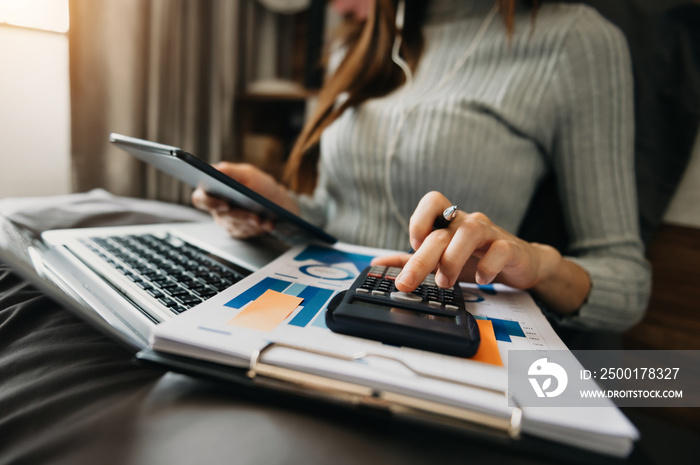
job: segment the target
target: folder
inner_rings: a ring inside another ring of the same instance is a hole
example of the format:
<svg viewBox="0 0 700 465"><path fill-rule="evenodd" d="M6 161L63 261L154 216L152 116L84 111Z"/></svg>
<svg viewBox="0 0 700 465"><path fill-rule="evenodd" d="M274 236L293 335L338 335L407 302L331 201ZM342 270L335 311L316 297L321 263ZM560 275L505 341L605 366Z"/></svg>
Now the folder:
<svg viewBox="0 0 700 465"><path fill-rule="evenodd" d="M506 348L538 348L566 349L530 296L524 292L498 285L483 287L468 284L463 287L468 308L498 340L497 356L488 355L479 360L469 360L407 348L389 346L376 342L333 333L323 326L325 307L334 294L348 287L352 280L372 257L389 251L336 244L332 246L305 245L295 247L262 269L215 297L155 329L150 348L139 353L139 360L166 366L173 370L226 381L256 389L270 389L357 408L379 410L396 416L499 438L510 444L537 443L542 439L556 449L555 444L576 447L577 458L593 455L624 457L632 450L637 433L633 425L613 406L592 414L584 411L557 415L556 409L545 411L522 408L507 392L507 373L495 360L508 357ZM596 428L601 420L609 428L600 434Z"/></svg>

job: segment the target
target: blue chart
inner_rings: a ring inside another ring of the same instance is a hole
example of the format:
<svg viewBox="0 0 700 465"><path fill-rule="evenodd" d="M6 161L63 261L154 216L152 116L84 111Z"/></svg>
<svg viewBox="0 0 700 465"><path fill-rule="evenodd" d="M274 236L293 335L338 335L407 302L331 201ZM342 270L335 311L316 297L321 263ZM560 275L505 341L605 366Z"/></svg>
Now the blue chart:
<svg viewBox="0 0 700 465"><path fill-rule="evenodd" d="M297 261L314 260L329 265L351 262L360 270L369 265L369 264L374 257L372 256L354 253L313 245L306 247L306 248L294 258Z"/></svg>
<svg viewBox="0 0 700 465"><path fill-rule="evenodd" d="M517 321L499 319L479 316L475 316L476 319L488 320L492 322L496 340L504 342L512 342L511 336L526 337L525 334Z"/></svg>
<svg viewBox="0 0 700 465"><path fill-rule="evenodd" d="M294 258L295 261L302 262L312 261L313 263L304 265L299 268L300 273L316 278L334 281L341 281L352 280L363 269L368 266L373 257L368 255L357 254L319 246L312 245L307 247Z"/></svg>
<svg viewBox="0 0 700 465"><path fill-rule="evenodd" d="M273 290L284 294L296 296L303 299L301 305L304 307L292 319L288 324L300 327L306 327L324 307L335 291L267 277L225 304L225 306L232 308L239 309L263 295L268 290ZM321 317L316 320L313 325L325 328L325 319Z"/></svg>

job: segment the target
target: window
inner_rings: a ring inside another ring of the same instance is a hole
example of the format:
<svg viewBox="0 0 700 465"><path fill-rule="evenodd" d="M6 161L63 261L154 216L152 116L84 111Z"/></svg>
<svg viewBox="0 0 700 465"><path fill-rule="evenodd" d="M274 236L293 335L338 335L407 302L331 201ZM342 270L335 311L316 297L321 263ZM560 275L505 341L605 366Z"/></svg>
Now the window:
<svg viewBox="0 0 700 465"><path fill-rule="evenodd" d="M3 165L0 187L0 198L65 194L70 193L70 113L68 23L68 0L0 0L0 139L3 145L3 151L0 155Z"/></svg>
<svg viewBox="0 0 700 465"><path fill-rule="evenodd" d="M61 33L67 33L69 26L69 17L68 0L0 0L0 24L4 24Z"/></svg>

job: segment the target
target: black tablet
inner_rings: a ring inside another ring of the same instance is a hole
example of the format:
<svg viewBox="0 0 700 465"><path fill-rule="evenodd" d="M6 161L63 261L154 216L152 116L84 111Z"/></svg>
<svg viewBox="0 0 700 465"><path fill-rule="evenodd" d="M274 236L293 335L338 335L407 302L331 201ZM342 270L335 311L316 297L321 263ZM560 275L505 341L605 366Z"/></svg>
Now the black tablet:
<svg viewBox="0 0 700 465"><path fill-rule="evenodd" d="M336 239L319 228L312 225L298 216L245 186L196 157L176 147L112 133L109 140L135 157L177 178L195 188L200 187L210 194L227 201L232 205L251 211L275 223L274 235L287 242L297 243L314 239L326 243L335 243Z"/></svg>

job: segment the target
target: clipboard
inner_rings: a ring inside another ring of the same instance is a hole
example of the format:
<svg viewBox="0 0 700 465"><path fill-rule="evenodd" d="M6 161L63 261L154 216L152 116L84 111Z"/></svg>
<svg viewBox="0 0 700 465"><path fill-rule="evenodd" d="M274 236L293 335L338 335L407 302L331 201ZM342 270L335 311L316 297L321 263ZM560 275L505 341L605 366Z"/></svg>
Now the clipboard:
<svg viewBox="0 0 700 465"><path fill-rule="evenodd" d="M415 397L368 385L330 378L287 367L270 364L264 360L264 354L273 348L284 348L349 362L375 358L380 358L398 363L419 376L475 389L489 391L508 398L508 392L437 376L417 370L400 359L376 353L362 352L348 356L279 342L270 342L254 354L247 369L229 366L161 352L153 349L145 349L137 353L136 358L139 362L153 363L187 373L192 373L230 382L248 387L261 387L335 403L378 410L398 416L422 420L430 423L447 424L466 429L478 429L515 440L520 439L522 428L522 410L518 407L512 408L510 418L503 418L435 401Z"/></svg>
<svg viewBox="0 0 700 465"><path fill-rule="evenodd" d="M558 462L581 464L597 463L604 464L622 464L626 460L557 443L522 433L522 409L515 407L510 421L505 422L500 419L436 403L431 403L405 396L396 395L363 385L337 381L282 367L275 366L264 362L265 352L276 346L308 352L307 348L292 346L288 344L270 343L258 352L246 369L148 349L136 353L135 359L138 363L187 375L241 389L245 392L271 397L282 402L293 399L326 410L330 407L337 409L339 414L351 413L374 421L380 418L392 422L399 422L451 433L480 446L506 448L509 453L535 457L541 457ZM315 354L337 358L337 354L311 350ZM344 361L354 358L340 356ZM373 354L357 354L368 357Z"/></svg>

